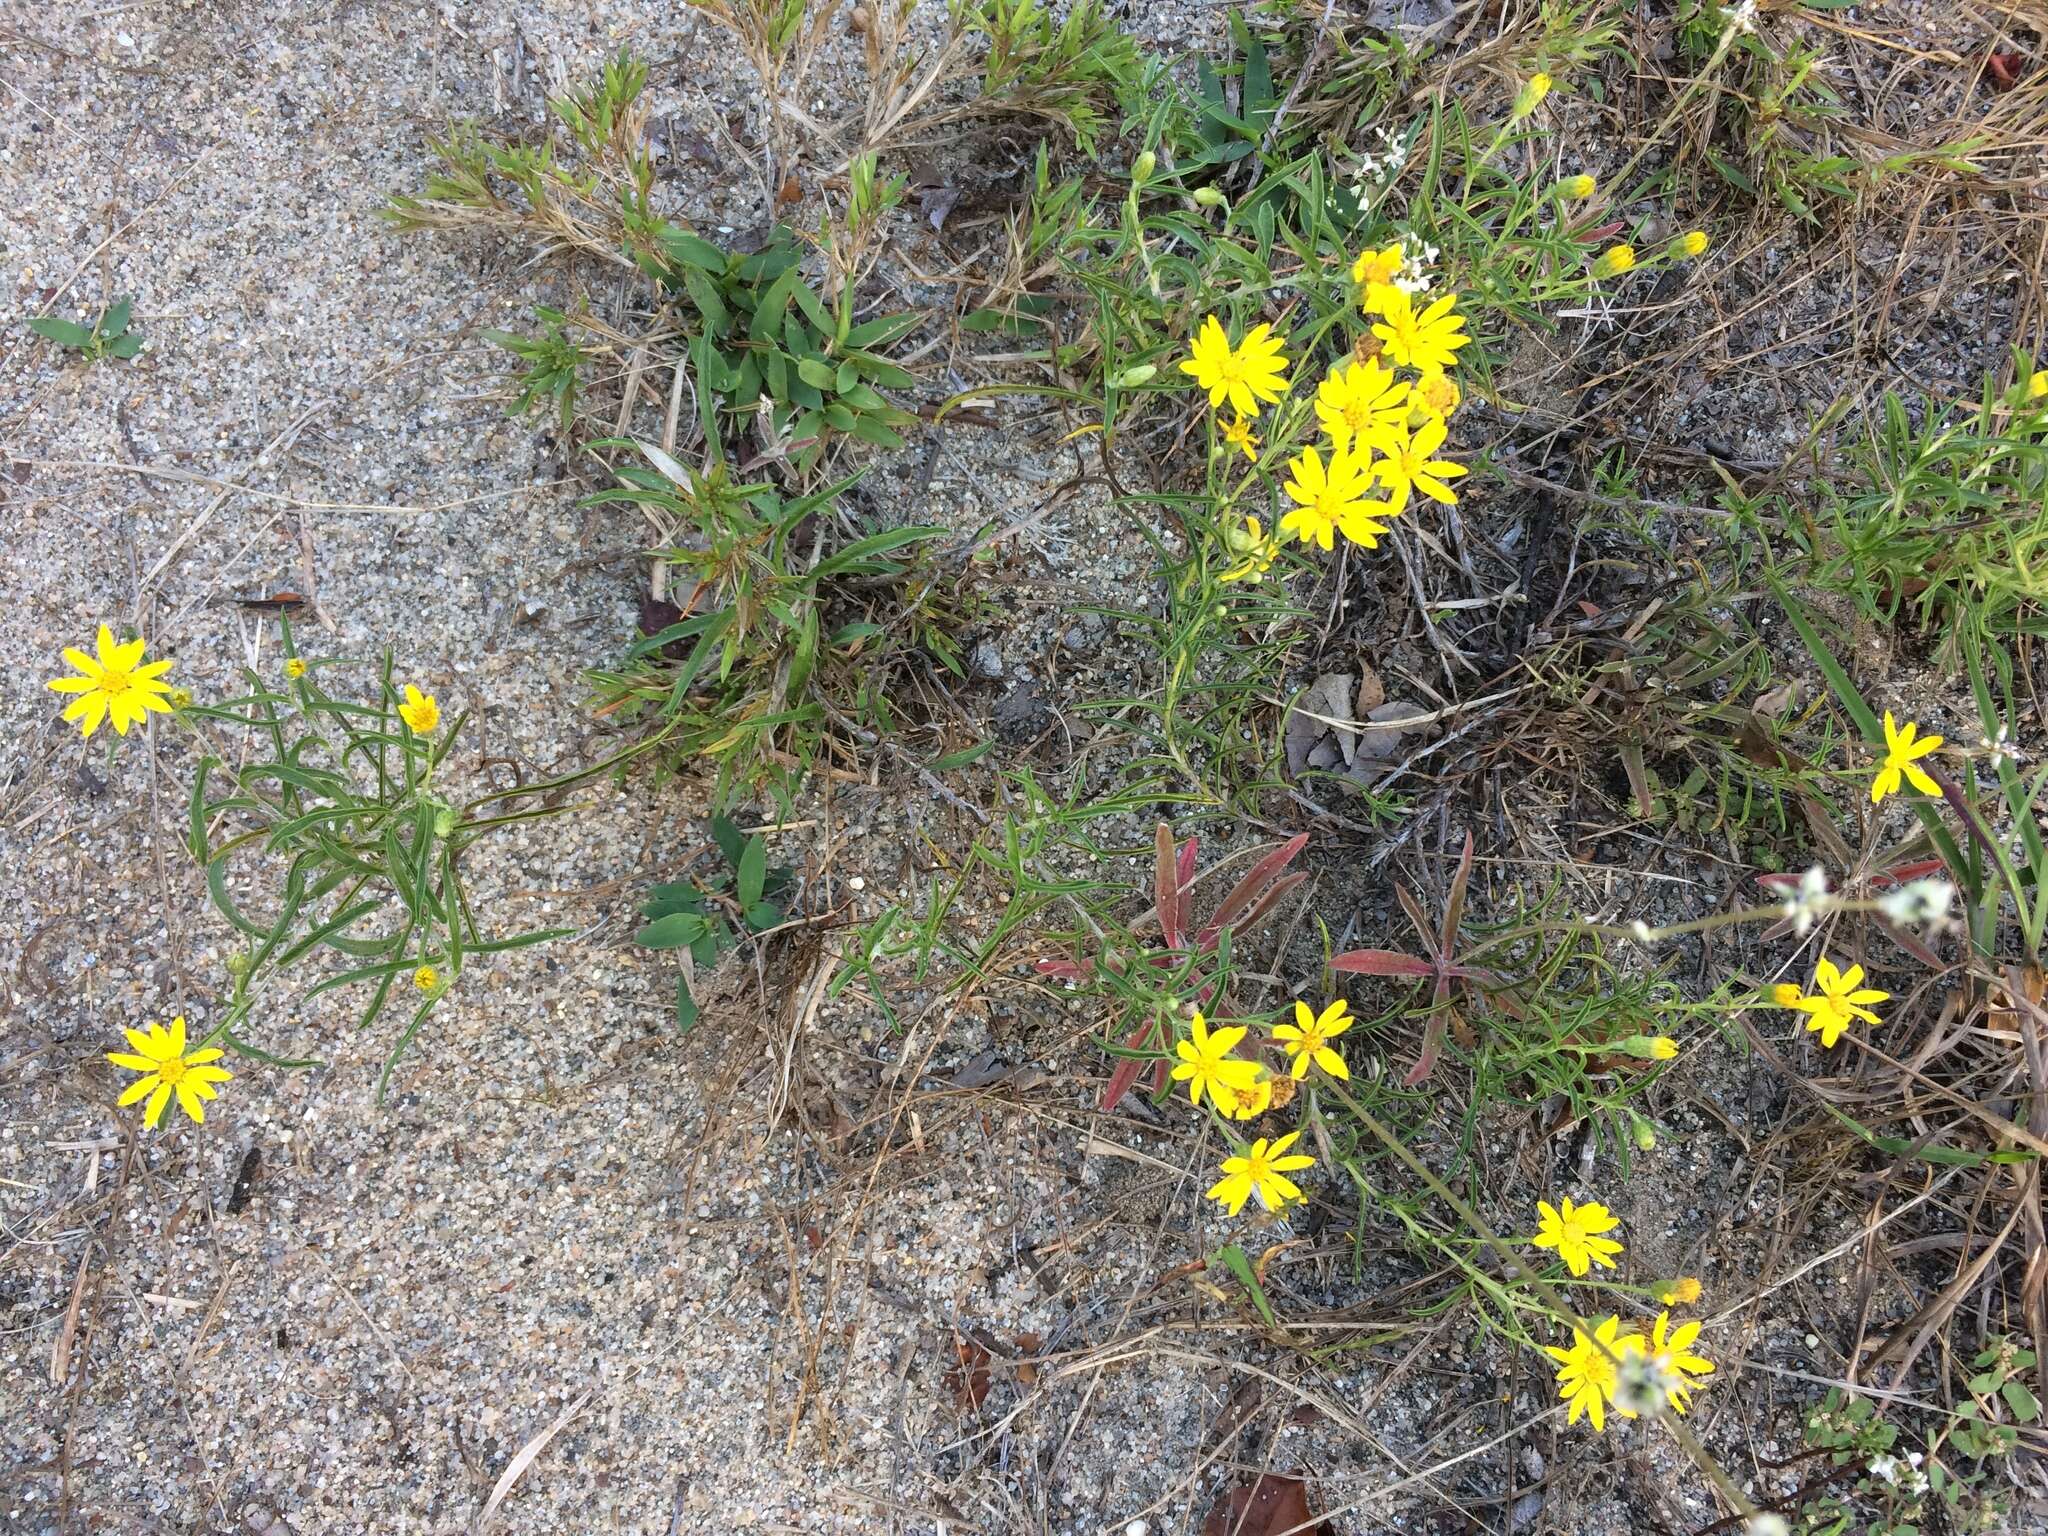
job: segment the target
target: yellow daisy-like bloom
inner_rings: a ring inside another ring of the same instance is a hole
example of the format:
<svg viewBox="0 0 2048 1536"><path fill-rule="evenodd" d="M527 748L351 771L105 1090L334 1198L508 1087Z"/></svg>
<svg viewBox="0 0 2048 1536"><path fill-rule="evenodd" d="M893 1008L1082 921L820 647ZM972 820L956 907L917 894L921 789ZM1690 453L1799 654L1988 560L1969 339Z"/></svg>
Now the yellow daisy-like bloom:
<svg viewBox="0 0 2048 1536"><path fill-rule="evenodd" d="M1583 200L1592 197L1597 189L1595 178L1587 174L1579 174L1564 179L1557 184L1555 189L1558 196L1573 200Z"/></svg>
<svg viewBox="0 0 2048 1536"><path fill-rule="evenodd" d="M1892 712L1888 710L1884 714L1885 757L1871 785L1871 801L1876 804L1900 789L1902 779L1924 794L1940 795L1940 786L1919 765L1917 760L1933 752L1943 744L1944 738L1937 735L1918 737L1918 725L1910 721L1901 729L1896 723Z"/></svg>
<svg viewBox="0 0 2048 1536"><path fill-rule="evenodd" d="M212 1064L222 1058L223 1051L214 1047L187 1053L186 1021L178 1016L167 1031L152 1021L146 1033L128 1029L123 1031L134 1052L108 1053L107 1059L116 1066L146 1074L123 1091L117 1103L124 1107L147 1097L144 1125L154 1130L173 1094L192 1121L204 1123L203 1101L218 1097L214 1084L231 1080L232 1074Z"/></svg>
<svg viewBox="0 0 2048 1536"><path fill-rule="evenodd" d="M1273 1080L1262 1073L1249 1087L1243 1090L1222 1086L1211 1089L1217 1106L1230 1118L1241 1121L1249 1121L1264 1113L1272 1105L1274 1094Z"/></svg>
<svg viewBox="0 0 2048 1536"><path fill-rule="evenodd" d="M1289 1203L1305 1199L1300 1188L1284 1175L1313 1166L1313 1157L1287 1152L1302 1134L1298 1130L1269 1143L1266 1139L1256 1140L1246 1154L1225 1159L1220 1168L1224 1177L1206 1192L1206 1197L1220 1202L1229 1216L1237 1216L1249 1198L1256 1195L1263 1209L1274 1212Z"/></svg>
<svg viewBox="0 0 2048 1536"><path fill-rule="evenodd" d="M2048 371L2036 371L2029 376L2026 393L2029 400L2039 399L2048 396Z"/></svg>
<svg viewBox="0 0 2048 1536"><path fill-rule="evenodd" d="M1386 501L1366 499L1376 476L1369 451L1358 445L1334 452L1326 469L1318 450L1307 447L1292 464L1292 477L1282 488L1297 507L1281 518L1280 529L1304 543L1314 543L1327 552L1333 548L1333 531L1342 531L1347 539L1371 549L1387 528L1374 518L1393 515L1395 508Z"/></svg>
<svg viewBox="0 0 2048 1536"><path fill-rule="evenodd" d="M1590 1418L1595 1430L1604 1429L1606 1405L1613 1399L1617 1383L1618 1362L1628 1350L1640 1350L1645 1342L1639 1333L1621 1334L1619 1318L1611 1316L1597 1325L1591 1338L1575 1326L1570 1350L1545 1345L1545 1352L1559 1363L1557 1379L1560 1397L1568 1403L1568 1424L1575 1424L1582 1416Z"/></svg>
<svg viewBox="0 0 2048 1536"><path fill-rule="evenodd" d="M1257 461L1259 441L1252 432L1250 420L1240 417L1235 417L1230 421L1221 425L1221 435L1226 444L1241 451L1248 460Z"/></svg>
<svg viewBox="0 0 2048 1536"><path fill-rule="evenodd" d="M413 983L420 992L433 992L440 986L439 972L430 964L421 964L413 974Z"/></svg>
<svg viewBox="0 0 2048 1536"><path fill-rule="evenodd" d="M1702 1294L1702 1284L1696 1277L1684 1276L1673 1281L1659 1293L1659 1300L1667 1306L1689 1304L1697 1301Z"/></svg>
<svg viewBox="0 0 2048 1536"><path fill-rule="evenodd" d="M1263 579L1278 558L1280 547L1278 538L1266 532L1257 516L1246 516L1243 527L1226 531L1223 540L1236 562L1217 576L1220 583Z"/></svg>
<svg viewBox="0 0 2048 1536"><path fill-rule="evenodd" d="M423 695L415 685L406 684L404 688L404 701L398 706L398 713L413 734L424 735L431 733L438 725L440 714L437 702L432 695Z"/></svg>
<svg viewBox="0 0 2048 1536"><path fill-rule="evenodd" d="M1272 336L1268 324L1256 325L1234 349L1218 317L1208 315L1192 343L1191 356L1178 364L1181 371L1194 377L1199 387L1207 391L1212 408L1227 400L1241 418L1257 418L1261 402L1277 402L1286 394L1288 361L1282 353L1282 340Z"/></svg>
<svg viewBox="0 0 2048 1536"><path fill-rule="evenodd" d="M1685 233L1674 242L1674 249L1681 257L1689 259L1703 255L1709 247L1709 238L1704 231L1696 230Z"/></svg>
<svg viewBox="0 0 2048 1536"><path fill-rule="evenodd" d="M1459 386L1440 369L1426 373L1417 380L1412 390L1413 397L1430 413L1440 418L1448 418L1460 404L1462 397ZM1421 425L1411 419L1410 426Z"/></svg>
<svg viewBox="0 0 2048 1536"><path fill-rule="evenodd" d="M298 680L304 678L308 671L308 666L304 659L297 657L291 657L286 660L283 670L286 677L292 680Z"/></svg>
<svg viewBox="0 0 2048 1536"><path fill-rule="evenodd" d="M1439 418L1432 417L1412 433L1406 424L1376 429L1370 445L1386 456L1375 465L1375 478L1387 490L1392 511L1399 512L1406 504L1412 491L1418 491L1432 499L1448 505L1456 505L1457 497L1444 482L1467 474L1467 467L1459 463L1434 457L1447 438L1447 425Z"/></svg>
<svg viewBox="0 0 2048 1536"><path fill-rule="evenodd" d="M1593 1264L1615 1269L1612 1256L1623 1252L1622 1243L1599 1235L1619 1227L1619 1222L1598 1201L1577 1205L1568 1197L1562 1201L1562 1210L1545 1201L1539 1201L1539 1233L1532 1241L1534 1247L1556 1249L1573 1277L1587 1276Z"/></svg>
<svg viewBox="0 0 2048 1536"><path fill-rule="evenodd" d="M1636 254L1632 246L1623 243L1610 246L1596 261L1593 268L1593 274L1596 278L1622 275L1633 269L1637 261Z"/></svg>
<svg viewBox="0 0 2048 1536"><path fill-rule="evenodd" d="M1314 404L1316 414L1335 449L1344 450L1376 427L1398 424L1408 416L1411 385L1397 380L1392 370L1373 359L1332 370L1319 385Z"/></svg>
<svg viewBox="0 0 2048 1536"><path fill-rule="evenodd" d="M1259 1075L1259 1067L1255 1062L1231 1058L1228 1053L1246 1036L1247 1030L1240 1026L1227 1027L1211 1033L1202 1014L1197 1010L1190 1019L1190 1038L1176 1042L1176 1053L1181 1060L1171 1071L1172 1080L1188 1082L1191 1104L1199 1107L1205 1090L1213 1094L1220 1088L1241 1092L1251 1090Z"/></svg>
<svg viewBox="0 0 2048 1536"><path fill-rule="evenodd" d="M1829 958L1823 957L1816 962L1812 995L1802 995L1787 983L1774 988L1774 998L1780 1005L1808 1013L1807 1030L1821 1033L1823 1048L1832 1048L1852 1022L1860 1020L1876 1026L1882 1019L1866 1005L1890 999L1889 992L1861 987L1865 974L1860 964L1850 966L1846 972L1839 969Z"/></svg>
<svg viewBox="0 0 2048 1536"><path fill-rule="evenodd" d="M1367 247L1356 259L1351 270L1352 281L1359 287L1359 300L1362 310L1368 314L1383 313L1388 294L1399 291L1392 286L1405 261L1404 250L1398 241L1378 250Z"/></svg>
<svg viewBox="0 0 2048 1536"><path fill-rule="evenodd" d="M169 688L160 678L173 664L168 660L142 664L146 641L140 638L123 643L116 642L109 627L102 623L97 631L97 659L69 646L62 653L65 660L80 676L54 679L46 683L50 690L81 695L63 710L63 720L80 725L84 737L89 739L103 722L110 719L117 733L125 736L130 725L142 722L150 711L169 712L172 706L166 698Z"/></svg>
<svg viewBox="0 0 2048 1536"><path fill-rule="evenodd" d="M1348 1069L1341 1056L1328 1042L1349 1030L1348 1002L1338 998L1317 1014L1298 999L1295 1004L1295 1024L1276 1026L1274 1034L1292 1059L1291 1075L1297 1082L1304 1079L1312 1062L1337 1079L1348 1080Z"/></svg>
<svg viewBox="0 0 2048 1536"><path fill-rule="evenodd" d="M1701 1322L1693 1320L1672 1328L1667 1310L1659 1315L1647 1340L1636 1337L1634 1349L1646 1358L1650 1366L1650 1376L1675 1412L1686 1413L1690 1394L1699 1388L1694 1378L1713 1374L1713 1362L1691 1351L1701 1332Z"/></svg>
<svg viewBox="0 0 2048 1536"><path fill-rule="evenodd" d="M1384 320L1371 328L1394 363L1425 373L1453 366L1457 350L1468 344L1472 338L1461 333L1466 319L1454 311L1458 295L1447 293L1418 314L1408 294L1393 288L1382 309Z"/></svg>

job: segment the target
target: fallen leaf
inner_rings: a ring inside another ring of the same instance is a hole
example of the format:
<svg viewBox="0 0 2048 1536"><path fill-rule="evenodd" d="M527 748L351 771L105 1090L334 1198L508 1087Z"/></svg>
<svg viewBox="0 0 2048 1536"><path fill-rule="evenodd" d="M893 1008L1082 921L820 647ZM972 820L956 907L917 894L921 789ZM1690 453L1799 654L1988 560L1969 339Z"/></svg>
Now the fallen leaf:
<svg viewBox="0 0 2048 1536"><path fill-rule="evenodd" d="M801 184L796 176L789 175L779 189L775 200L779 204L793 204L801 201L803 192Z"/></svg>
<svg viewBox="0 0 2048 1536"><path fill-rule="evenodd" d="M1202 1527L1202 1536L1280 1536L1284 1533L1294 1533L1298 1536L1323 1536L1326 1528L1310 1511L1306 1484L1296 1478L1264 1473L1253 1483L1240 1486L1212 1507Z"/></svg>
<svg viewBox="0 0 2048 1536"><path fill-rule="evenodd" d="M956 1365L945 1373L944 1383L962 1410L978 1411L989 1393L991 1382L989 1351L978 1342L970 1338L960 1338L954 1344Z"/></svg>

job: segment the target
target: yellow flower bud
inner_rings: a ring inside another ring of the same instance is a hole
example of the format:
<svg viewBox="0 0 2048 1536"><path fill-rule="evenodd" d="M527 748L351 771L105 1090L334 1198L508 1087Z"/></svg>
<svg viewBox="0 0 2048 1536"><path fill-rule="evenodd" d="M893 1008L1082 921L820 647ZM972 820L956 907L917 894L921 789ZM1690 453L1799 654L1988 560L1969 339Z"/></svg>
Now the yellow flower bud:
<svg viewBox="0 0 2048 1536"><path fill-rule="evenodd" d="M1790 983L1779 983L1773 986L1771 996L1775 1006L1788 1008L1796 1006L1803 994L1797 985Z"/></svg>
<svg viewBox="0 0 2048 1536"><path fill-rule="evenodd" d="M1705 253L1709 247L1710 241L1704 231L1694 230L1679 237L1674 243L1674 250L1677 255L1687 259L1696 258Z"/></svg>
<svg viewBox="0 0 2048 1536"><path fill-rule="evenodd" d="M1510 116L1510 121L1518 121L1530 115L1551 91L1552 80L1546 73L1537 72L1526 81L1516 98Z"/></svg>
<svg viewBox="0 0 2048 1536"><path fill-rule="evenodd" d="M1557 196L1574 200L1584 200L1594 195L1597 185L1595 178L1587 174L1579 174L1564 179L1558 183L1555 189Z"/></svg>
<svg viewBox="0 0 2048 1536"><path fill-rule="evenodd" d="M1684 1305L1697 1301L1703 1292L1701 1282L1695 1277L1685 1276L1673 1281L1659 1292L1659 1299L1665 1306Z"/></svg>
<svg viewBox="0 0 2048 1536"><path fill-rule="evenodd" d="M1617 276L1632 270L1636 264L1636 254L1631 246L1625 243L1612 246L1602 253L1594 265L1592 274L1597 278Z"/></svg>
<svg viewBox="0 0 2048 1536"><path fill-rule="evenodd" d="M1157 165L1157 156L1152 150L1146 150L1138 156L1132 167L1132 178L1135 183L1142 184L1150 179Z"/></svg>

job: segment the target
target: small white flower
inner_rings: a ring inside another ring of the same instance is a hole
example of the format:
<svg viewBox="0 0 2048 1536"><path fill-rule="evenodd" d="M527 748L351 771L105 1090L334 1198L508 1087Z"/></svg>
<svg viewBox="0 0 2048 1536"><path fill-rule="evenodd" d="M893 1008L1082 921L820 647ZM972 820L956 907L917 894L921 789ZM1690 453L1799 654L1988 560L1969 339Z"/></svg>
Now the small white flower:
<svg viewBox="0 0 2048 1536"><path fill-rule="evenodd" d="M2011 744L2009 728L2001 723L1995 734L1982 737L1982 744L1989 754L1989 766L1995 772L2005 761L2021 762L2025 755L2022 750Z"/></svg>
<svg viewBox="0 0 2048 1536"><path fill-rule="evenodd" d="M1774 1512L1760 1512L1750 1517L1745 1527L1745 1536L1790 1536L1790 1527L1785 1517Z"/></svg>
<svg viewBox="0 0 2048 1536"><path fill-rule="evenodd" d="M1808 869L1801 877L1798 887L1782 908L1783 915L1791 921L1796 935L1803 938L1812 930L1821 914L1831 903L1825 871L1818 864Z"/></svg>
<svg viewBox="0 0 2048 1536"><path fill-rule="evenodd" d="M1879 900L1879 911L1885 919L1897 926L1913 927L1926 926L1938 931L1947 924L1956 889L1950 881L1936 878L1926 878L1905 883Z"/></svg>
<svg viewBox="0 0 2048 1536"><path fill-rule="evenodd" d="M1758 8L1756 0L1741 0L1738 4L1723 11L1727 24L1739 33L1745 34L1752 33L1755 29Z"/></svg>
<svg viewBox="0 0 2048 1536"><path fill-rule="evenodd" d="M1898 1481L1901 1464L1897 1458L1886 1453L1873 1457L1868 1466L1869 1473L1895 1486Z"/></svg>

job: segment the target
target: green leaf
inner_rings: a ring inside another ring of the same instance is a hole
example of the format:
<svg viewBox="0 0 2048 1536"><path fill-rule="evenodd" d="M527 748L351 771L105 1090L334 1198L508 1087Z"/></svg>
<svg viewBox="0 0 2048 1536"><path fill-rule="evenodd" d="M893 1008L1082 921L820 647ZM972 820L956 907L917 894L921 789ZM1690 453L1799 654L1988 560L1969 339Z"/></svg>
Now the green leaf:
<svg viewBox="0 0 2048 1536"><path fill-rule="evenodd" d="M861 381L860 372L851 360L845 360L840 363L834 378L834 387L839 394L844 395L855 388Z"/></svg>
<svg viewBox="0 0 2048 1536"><path fill-rule="evenodd" d="M737 865L736 898L742 908L751 908L760 901L765 884L766 870L766 851L764 838L757 834L747 840Z"/></svg>
<svg viewBox="0 0 2048 1536"><path fill-rule="evenodd" d="M144 340L139 336L128 334L120 337L112 342L107 349L110 356L124 360L131 360L143 350Z"/></svg>
<svg viewBox="0 0 2048 1536"><path fill-rule="evenodd" d="M957 752L945 755L930 764L930 771L936 774L966 766L984 757L996 747L998 741L992 738Z"/></svg>
<svg viewBox="0 0 2048 1536"><path fill-rule="evenodd" d="M643 927L635 936L635 943L646 948L659 950L685 947L694 943L703 936L706 929L706 919L697 913L688 911L678 911L659 918Z"/></svg>
<svg viewBox="0 0 2048 1536"><path fill-rule="evenodd" d="M28 325L31 331L66 347L84 349L93 341L93 332L88 328L71 321L55 317L38 317L29 320Z"/></svg>
<svg viewBox="0 0 2048 1536"><path fill-rule="evenodd" d="M687 979L678 977L675 1005L676 1026L679 1034L687 1034L699 1020L700 1010L690 991Z"/></svg>
<svg viewBox="0 0 2048 1536"><path fill-rule="evenodd" d="M784 914L778 906L763 900L745 908L744 919L751 932L759 933L771 929L783 921Z"/></svg>
<svg viewBox="0 0 2048 1536"><path fill-rule="evenodd" d="M838 373L827 363L820 359L804 358L798 361L797 368L799 377L806 383L818 390L836 389Z"/></svg>
<svg viewBox="0 0 2048 1536"><path fill-rule="evenodd" d="M821 561L813 570L813 579L821 581L861 563L900 548L936 537L945 531L942 527L931 525L913 525L867 536L847 546Z"/></svg>
<svg viewBox="0 0 2048 1536"><path fill-rule="evenodd" d="M2019 1380L2007 1380L2000 1388L2000 1394L2016 1418L2025 1423L2033 1423L2039 1415L2039 1404L2033 1393Z"/></svg>
<svg viewBox="0 0 2048 1536"><path fill-rule="evenodd" d="M108 308L101 318L98 327L98 333L102 339L111 341L122 336L127 330L132 309L132 300L123 299Z"/></svg>
<svg viewBox="0 0 2048 1536"><path fill-rule="evenodd" d="M662 232L659 242L667 255L675 260L722 278L728 266L726 254L716 246L698 236L671 227Z"/></svg>
<svg viewBox="0 0 2048 1536"><path fill-rule="evenodd" d="M1270 1327L1278 1329L1279 1324L1245 1254L1237 1245L1227 1244L1220 1248L1213 1257L1222 1263L1245 1288L1255 1308L1264 1322Z"/></svg>
<svg viewBox="0 0 2048 1536"><path fill-rule="evenodd" d="M865 322L850 329L844 340L846 350L863 350L890 345L916 327L922 317L914 313L900 313ZM995 313L992 311L981 311L977 313Z"/></svg>

